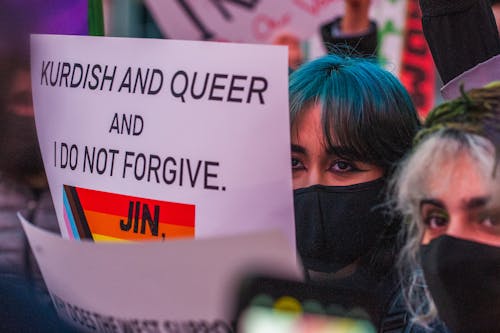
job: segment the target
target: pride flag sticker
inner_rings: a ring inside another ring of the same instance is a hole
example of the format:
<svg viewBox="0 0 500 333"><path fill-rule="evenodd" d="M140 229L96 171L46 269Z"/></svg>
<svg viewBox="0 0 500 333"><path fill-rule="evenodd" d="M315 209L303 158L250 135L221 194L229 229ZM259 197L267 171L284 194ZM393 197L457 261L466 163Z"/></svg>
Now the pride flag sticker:
<svg viewBox="0 0 500 333"><path fill-rule="evenodd" d="M161 240L179 238L195 238L195 205L147 199L65 185L63 189L64 217L69 236L75 239L88 239L96 241L126 241Z"/></svg>

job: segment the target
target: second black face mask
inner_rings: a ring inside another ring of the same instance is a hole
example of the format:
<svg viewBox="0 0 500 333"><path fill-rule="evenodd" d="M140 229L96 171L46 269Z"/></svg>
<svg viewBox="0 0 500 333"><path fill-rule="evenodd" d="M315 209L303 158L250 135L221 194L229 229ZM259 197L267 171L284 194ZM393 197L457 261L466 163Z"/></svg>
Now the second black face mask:
<svg viewBox="0 0 500 333"><path fill-rule="evenodd" d="M471 332L484 333L500 332L500 247L492 246L444 235L433 240L427 245L422 245L420 249L421 263L426 281L439 314L440 319L445 322L452 332L459 333Z"/></svg>
<svg viewBox="0 0 500 333"><path fill-rule="evenodd" d="M294 201L297 248L302 260L305 269L328 273L335 272L352 263L370 251L378 240L386 225L386 219L382 205L384 201L384 179L379 179L374 181L347 186L330 186L316 185L294 191Z"/></svg>

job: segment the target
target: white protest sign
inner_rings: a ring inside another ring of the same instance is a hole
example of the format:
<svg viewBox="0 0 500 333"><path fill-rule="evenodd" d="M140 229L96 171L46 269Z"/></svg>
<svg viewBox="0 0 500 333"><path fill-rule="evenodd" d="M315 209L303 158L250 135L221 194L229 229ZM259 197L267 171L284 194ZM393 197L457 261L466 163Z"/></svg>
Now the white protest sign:
<svg viewBox="0 0 500 333"><path fill-rule="evenodd" d="M280 231L197 240L176 240L167 242L99 243L63 239L31 224L19 216L59 316L69 323L85 331L100 332L233 332L231 325L232 305L240 279L254 269L271 274L294 278L300 277L299 269L293 258L294 249Z"/></svg>
<svg viewBox="0 0 500 333"><path fill-rule="evenodd" d="M253 43L274 43L280 35L286 34L294 36L302 41L305 59L310 59L322 55L326 52L319 35L321 25L328 23L339 17L344 15L345 0L214 0L210 1L202 0L145 0L146 4L150 10L156 22L166 38L193 40L211 40ZM407 0L372 0L369 17L377 23L379 42L379 56L387 61L389 67L397 76L400 67L402 50L404 46L403 34L404 36L407 5Z"/></svg>
<svg viewBox="0 0 500 333"><path fill-rule="evenodd" d="M53 199L63 236L76 239L115 240L201 238L219 235L232 235L266 229L280 229L293 245L295 241L291 181L286 48L277 46L187 41L46 35L33 35L31 42L31 66L33 97L38 137Z"/></svg>
<svg viewBox="0 0 500 333"><path fill-rule="evenodd" d="M170 38L197 40L217 40L238 42L265 43L271 42L278 32L283 31L293 32L296 36L302 39L309 37L316 31L318 24L332 19L336 15L341 14L343 7L343 1L335 0L282 0L278 1L260 0L244 0L240 1L226 0L205 1L201 0L177 0L173 1L151 0L145 0L154 18L165 35Z"/></svg>

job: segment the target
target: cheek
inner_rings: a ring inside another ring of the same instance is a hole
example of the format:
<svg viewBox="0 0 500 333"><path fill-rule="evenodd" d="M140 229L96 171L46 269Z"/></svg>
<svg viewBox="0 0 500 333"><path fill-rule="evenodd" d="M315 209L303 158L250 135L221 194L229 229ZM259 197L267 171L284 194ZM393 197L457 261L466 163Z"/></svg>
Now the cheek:
<svg viewBox="0 0 500 333"><path fill-rule="evenodd" d="M365 182L375 180L382 177L385 173L383 169L382 168L377 166L373 166L366 172L360 174L362 174L364 179L366 179L362 182Z"/></svg>
<svg viewBox="0 0 500 333"><path fill-rule="evenodd" d="M500 235L490 233L483 231L477 231L477 232L469 234L470 235L465 235L464 239L468 239L468 240L492 246L500 247Z"/></svg>
<svg viewBox="0 0 500 333"><path fill-rule="evenodd" d="M294 190L297 189L307 187L307 179L305 175L305 172L293 172L292 170L292 185Z"/></svg>
<svg viewBox="0 0 500 333"><path fill-rule="evenodd" d="M421 242L422 245L427 245L430 241L436 237L438 236L436 235L431 235L431 233L427 230L426 229L423 233L422 239Z"/></svg>
<svg viewBox="0 0 500 333"><path fill-rule="evenodd" d="M357 166L363 171L357 172L351 172L343 174L340 174L340 179L342 179L344 184L338 184L341 185L351 185L355 184L368 182L373 181L380 178L384 176L385 172L383 168L372 164L359 163Z"/></svg>
<svg viewBox="0 0 500 333"><path fill-rule="evenodd" d="M381 170L368 170L370 171L358 172L354 172L338 173L326 171L322 172L318 176L318 181L317 183L328 186L346 186L369 182L376 180L383 177L384 172Z"/></svg>
<svg viewBox="0 0 500 333"><path fill-rule="evenodd" d="M445 230L433 231L426 229L423 233L421 244L425 245L434 239L445 234L451 236L458 238L467 240L492 246L500 247L500 235L491 233L480 229L480 227L476 224L471 223L464 228L460 229L460 232L457 232L455 228L452 226L448 229Z"/></svg>

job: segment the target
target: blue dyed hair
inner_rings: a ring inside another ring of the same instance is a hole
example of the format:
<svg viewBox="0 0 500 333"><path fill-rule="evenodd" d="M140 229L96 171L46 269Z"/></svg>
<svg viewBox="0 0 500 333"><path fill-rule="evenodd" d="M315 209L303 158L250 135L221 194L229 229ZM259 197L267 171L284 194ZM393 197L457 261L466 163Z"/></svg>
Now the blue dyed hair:
<svg viewBox="0 0 500 333"><path fill-rule="evenodd" d="M290 75L289 83L291 128L295 128L297 117L304 111L318 102L321 106L323 132L326 146L341 158L366 162L380 166L389 172L411 147L412 140L420 125L417 114L408 94L397 78L379 66L374 60L336 55L328 55L305 64Z"/></svg>

